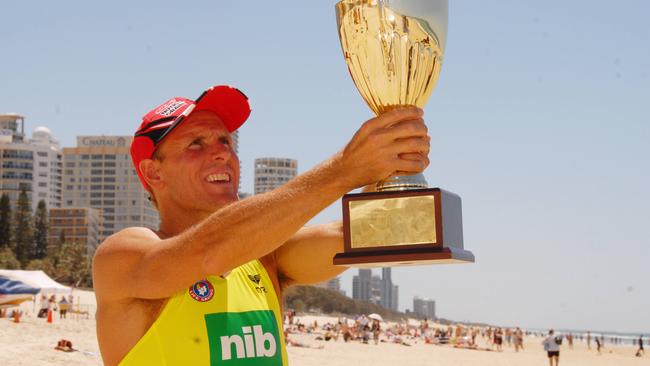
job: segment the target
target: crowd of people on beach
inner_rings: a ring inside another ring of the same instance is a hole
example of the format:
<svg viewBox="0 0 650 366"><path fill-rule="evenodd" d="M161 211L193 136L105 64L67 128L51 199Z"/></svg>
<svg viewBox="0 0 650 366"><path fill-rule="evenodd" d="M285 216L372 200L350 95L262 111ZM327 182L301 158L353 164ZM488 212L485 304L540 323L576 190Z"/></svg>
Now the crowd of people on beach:
<svg viewBox="0 0 650 366"><path fill-rule="evenodd" d="M572 350L576 341L585 343L590 351L594 342L598 354L602 353L605 346L605 340L614 345L623 345L624 338L616 336L605 337L604 335L593 336L591 332L579 333L566 332L561 334L551 330L547 333L514 327L469 326L461 324L451 325L439 325L425 319L416 324L412 322L392 322L388 323L363 315L350 318L340 316L336 323L303 323L293 311L288 311L284 318L285 338L289 346L310 347L309 345L300 343L291 339L290 334L313 334L318 341L329 341L360 342L366 344L393 343L409 346L416 343L439 345L447 345L457 348L502 352L505 346L517 352L524 350L525 336L542 338L542 344L550 359L559 361L559 348L563 345ZM635 355L638 357L645 356L643 335L633 342L638 348Z"/></svg>

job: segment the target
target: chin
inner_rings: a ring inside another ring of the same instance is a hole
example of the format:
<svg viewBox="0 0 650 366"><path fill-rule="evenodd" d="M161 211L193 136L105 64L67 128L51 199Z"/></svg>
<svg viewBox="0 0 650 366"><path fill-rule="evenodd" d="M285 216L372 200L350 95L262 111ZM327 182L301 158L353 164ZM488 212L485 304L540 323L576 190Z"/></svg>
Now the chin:
<svg viewBox="0 0 650 366"><path fill-rule="evenodd" d="M218 209L235 202L238 201L238 196L235 192L235 194L222 194L217 196L213 196L209 199L210 205L217 209Z"/></svg>

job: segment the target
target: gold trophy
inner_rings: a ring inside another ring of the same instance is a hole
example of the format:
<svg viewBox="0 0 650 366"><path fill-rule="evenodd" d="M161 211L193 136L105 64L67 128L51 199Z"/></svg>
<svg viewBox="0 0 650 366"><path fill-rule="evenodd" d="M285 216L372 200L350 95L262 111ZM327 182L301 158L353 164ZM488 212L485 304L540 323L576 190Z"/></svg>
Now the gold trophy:
<svg viewBox="0 0 650 366"><path fill-rule="evenodd" d="M442 62L447 30L448 0L343 0L335 5L341 45L349 71L358 90L371 109L378 115L397 107L410 106L424 107L437 81ZM360 267L380 267L406 265L474 262L474 254L463 249L461 199L458 195L438 188L428 188L423 174L408 176L397 176L378 183L376 192L349 194L342 197L345 251L335 255L333 264Z"/></svg>

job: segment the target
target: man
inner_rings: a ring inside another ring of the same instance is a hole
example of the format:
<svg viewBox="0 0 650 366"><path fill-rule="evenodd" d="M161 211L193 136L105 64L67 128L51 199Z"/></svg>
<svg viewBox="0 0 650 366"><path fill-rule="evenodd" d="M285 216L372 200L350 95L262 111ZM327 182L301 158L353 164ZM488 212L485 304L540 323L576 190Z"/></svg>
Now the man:
<svg viewBox="0 0 650 366"><path fill-rule="evenodd" d="M231 134L245 122L250 112L247 98L237 89L226 86L211 87L195 101L184 98L173 98L145 115L132 144L131 153L136 171L160 214L161 222L158 232L143 228L127 228L107 238L97 250L93 263L93 276L97 301L97 328L99 345L105 365L241 365L286 365L287 357L282 332L280 302L282 289L292 284L321 282L345 270L332 264L333 255L343 250L341 222L302 228L313 216L351 190L374 183L398 172L419 173L428 165L429 139L422 117L422 110L415 108L396 109L364 123L344 148L329 159L273 191L238 201L239 162L232 148Z"/></svg>
<svg viewBox="0 0 650 366"><path fill-rule="evenodd" d="M549 366L558 366L559 362L560 346L556 340L553 329L551 329L546 337L542 343L549 359Z"/></svg>
<svg viewBox="0 0 650 366"><path fill-rule="evenodd" d="M645 354L643 342L643 335L640 335L638 339L638 349L635 355L637 356L635 357L640 357Z"/></svg>

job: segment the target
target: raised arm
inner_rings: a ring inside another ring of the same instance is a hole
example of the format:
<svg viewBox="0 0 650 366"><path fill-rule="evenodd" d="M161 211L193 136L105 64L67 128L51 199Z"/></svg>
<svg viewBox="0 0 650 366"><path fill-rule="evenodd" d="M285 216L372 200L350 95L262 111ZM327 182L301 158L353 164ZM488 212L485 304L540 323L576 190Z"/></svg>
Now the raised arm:
<svg viewBox="0 0 650 366"><path fill-rule="evenodd" d="M400 155L417 152L429 152L429 138L418 108L397 109L370 120L363 125L344 149L323 163L273 191L245 199L223 207L195 226L176 236L162 239L149 230L140 228L126 229L108 238L97 250L93 264L93 276L97 295L107 299L133 298L152 299L168 297L206 275L224 273L242 264L270 253L285 242L316 214L350 190L385 178L397 171L420 172L428 165L428 158L424 155L419 160L405 159Z"/></svg>
<svg viewBox="0 0 650 366"><path fill-rule="evenodd" d="M325 281L332 278L345 271L348 267L334 266L332 261L335 254L343 251L343 231L341 221L331 223L306 227L301 229L276 251L277 268L282 287L298 284L313 284Z"/></svg>

